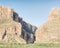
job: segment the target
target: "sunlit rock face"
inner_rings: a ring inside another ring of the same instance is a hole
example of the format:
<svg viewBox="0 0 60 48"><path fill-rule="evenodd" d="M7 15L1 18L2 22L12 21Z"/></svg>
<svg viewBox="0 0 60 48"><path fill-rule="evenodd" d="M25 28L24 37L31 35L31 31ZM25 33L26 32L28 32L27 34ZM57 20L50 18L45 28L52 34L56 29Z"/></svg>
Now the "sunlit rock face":
<svg viewBox="0 0 60 48"><path fill-rule="evenodd" d="M38 28L35 35L36 35L36 43L48 43L55 42L53 43L57 42L60 42L60 8L53 8L49 14L48 19L48 21L44 24Z"/></svg>
<svg viewBox="0 0 60 48"><path fill-rule="evenodd" d="M29 41L30 37L31 39L31 34L34 36L32 38L34 39L36 29L38 28L30 24L25 22L18 14L18 13L15 12L12 8L4 6L0 6L0 42L5 42L9 43L7 42L12 43L12 42L21 43L27 43L25 42ZM28 40L27 36L28 34L29 38ZM23 37L22 38L22 36L23 36ZM24 39L24 37L25 37L25 38Z"/></svg>
<svg viewBox="0 0 60 48"><path fill-rule="evenodd" d="M0 20L2 18L11 19L13 15L13 9L12 9L9 7L4 6L0 6Z"/></svg>
<svg viewBox="0 0 60 48"><path fill-rule="evenodd" d="M53 20L60 19L60 8L52 8L51 12L49 13L48 20Z"/></svg>
<svg viewBox="0 0 60 48"><path fill-rule="evenodd" d="M0 6L0 42L7 42L11 43L14 42L21 43L21 42L24 43L26 42L20 37L22 29L22 27L21 23L17 22L16 23L17 19L14 20L14 11L12 8L4 6ZM15 16L18 17L17 15ZM15 13L16 14L18 13ZM16 20L16 21L15 22L15 20ZM23 41L24 42L22 42L22 41Z"/></svg>

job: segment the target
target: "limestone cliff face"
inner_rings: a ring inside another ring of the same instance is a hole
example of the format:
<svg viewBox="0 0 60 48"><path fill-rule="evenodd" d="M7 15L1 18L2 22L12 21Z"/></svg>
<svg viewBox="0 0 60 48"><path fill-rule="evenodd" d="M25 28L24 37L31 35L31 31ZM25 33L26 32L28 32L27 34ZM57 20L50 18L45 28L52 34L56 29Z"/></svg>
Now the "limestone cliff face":
<svg viewBox="0 0 60 48"><path fill-rule="evenodd" d="M14 15L13 11L14 13L13 9L9 8L11 7L0 6L0 42L11 42L9 43L13 42L17 42L21 43L22 42L20 41L24 41L22 43L25 43L25 42L20 36L22 30L22 26L21 23L17 22L13 20L14 18L13 19ZM16 16L17 16L17 15L16 14Z"/></svg>
<svg viewBox="0 0 60 48"><path fill-rule="evenodd" d="M4 6L0 6L0 20L2 18L11 19L13 15L13 9L12 9L9 7Z"/></svg>
<svg viewBox="0 0 60 48"><path fill-rule="evenodd" d="M28 34L33 33L35 32L37 28L36 27L29 24L24 21L23 20L20 16L19 18L19 16L12 8L4 6L0 6L0 42L8 42L12 43L13 42L22 43L26 43L26 40L21 37L21 35L24 29L26 32L26 33L30 33ZM24 37L27 38L27 37L28 36Z"/></svg>
<svg viewBox="0 0 60 48"><path fill-rule="evenodd" d="M60 42L60 8L53 8L49 15L48 20L47 22L37 29L36 34L36 43L40 43L38 42L42 43L46 43L55 42Z"/></svg>
<svg viewBox="0 0 60 48"><path fill-rule="evenodd" d="M52 8L51 12L50 12L48 17L48 21L53 20L60 19L60 8Z"/></svg>

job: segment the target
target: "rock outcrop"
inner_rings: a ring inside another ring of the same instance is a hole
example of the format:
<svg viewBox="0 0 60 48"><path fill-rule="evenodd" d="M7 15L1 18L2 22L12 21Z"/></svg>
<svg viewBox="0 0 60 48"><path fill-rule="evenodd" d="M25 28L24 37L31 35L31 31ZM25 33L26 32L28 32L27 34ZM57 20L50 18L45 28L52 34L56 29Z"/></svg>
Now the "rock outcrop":
<svg viewBox="0 0 60 48"><path fill-rule="evenodd" d="M22 25L23 30L22 31L23 34L20 35L26 40L26 42L32 43L30 42L34 43L36 37L35 36L35 32L37 28L36 26L32 26L31 24L25 22L25 21L21 21L23 22ZM32 38L32 42L31 40Z"/></svg>
<svg viewBox="0 0 60 48"><path fill-rule="evenodd" d="M11 7L0 6L0 42L11 42L9 43L13 42L17 42L20 43L22 40L23 42L22 43L25 43L25 41L20 37L22 29L22 27L21 23L17 22L16 23L13 19L14 14L13 11L14 13L13 9L9 8ZM16 16L17 16L17 15L16 14Z"/></svg>
<svg viewBox="0 0 60 48"><path fill-rule="evenodd" d="M51 12L50 12L48 17L48 21L40 27L38 28L35 35L36 35L36 43L50 43L55 42L53 43L60 42L60 8L53 8Z"/></svg>
<svg viewBox="0 0 60 48"><path fill-rule="evenodd" d="M23 36L24 38L23 32L22 34L23 30L25 30L24 33L30 35L30 33L34 33L32 34L34 35L37 28L36 27L29 24L24 21L23 20L20 16L19 18L19 16L12 8L4 6L0 6L0 42L6 42L6 43L10 42L10 43L14 42L15 44L15 42L20 43L26 43L26 39L27 37L26 35L24 40ZM22 35L23 37L21 37Z"/></svg>

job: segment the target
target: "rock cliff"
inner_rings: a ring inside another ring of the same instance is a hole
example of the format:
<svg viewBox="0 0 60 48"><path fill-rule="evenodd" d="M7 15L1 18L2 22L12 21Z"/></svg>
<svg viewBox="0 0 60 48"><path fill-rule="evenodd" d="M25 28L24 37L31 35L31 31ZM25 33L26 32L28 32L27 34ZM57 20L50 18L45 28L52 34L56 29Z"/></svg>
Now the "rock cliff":
<svg viewBox="0 0 60 48"><path fill-rule="evenodd" d="M30 33L28 34L33 33L34 35L34 31L35 32L37 28L36 27L29 24L24 21L23 20L12 8L4 6L0 6L0 42L7 42L5 43L9 42L12 43L13 42L22 43L26 43L26 40L21 37L21 35L23 31L23 29L27 32L25 33ZM26 36L25 38L27 38Z"/></svg>
<svg viewBox="0 0 60 48"><path fill-rule="evenodd" d="M40 27L38 28L35 35L36 35L36 43L50 43L55 42L53 43L60 42L60 8L53 8L51 12L50 12L48 17L48 21Z"/></svg>

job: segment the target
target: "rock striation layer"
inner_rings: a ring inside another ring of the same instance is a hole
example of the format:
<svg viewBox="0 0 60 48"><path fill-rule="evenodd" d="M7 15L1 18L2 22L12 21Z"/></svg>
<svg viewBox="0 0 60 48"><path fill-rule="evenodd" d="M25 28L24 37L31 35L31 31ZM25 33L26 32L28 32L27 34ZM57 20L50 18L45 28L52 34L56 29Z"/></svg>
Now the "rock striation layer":
<svg viewBox="0 0 60 48"><path fill-rule="evenodd" d="M53 43L60 42L60 8L53 8L49 14L48 19L48 21L40 27L38 28L35 35L36 35L36 43L50 43L55 42Z"/></svg>
<svg viewBox="0 0 60 48"><path fill-rule="evenodd" d="M6 6L0 6L0 42L5 42L8 43L9 42L10 43L14 42L14 43L16 42L16 43L26 43L28 41L27 39L29 39L27 38L27 34L28 34L28 37L29 35L31 36L30 34L34 35L37 28L38 28L30 24L25 22L25 21L23 21L23 19L21 17L20 18L18 14L12 8L9 7L6 7ZM23 33L25 33L23 34ZM22 36L24 36L22 37ZM24 31L24 32L23 31ZM23 32L23 33L22 33ZM25 34L26 34L26 35ZM25 37L25 38L24 38ZM29 37L30 38L30 37ZM34 38L34 37L33 37ZM26 41L27 40L27 41Z"/></svg>

